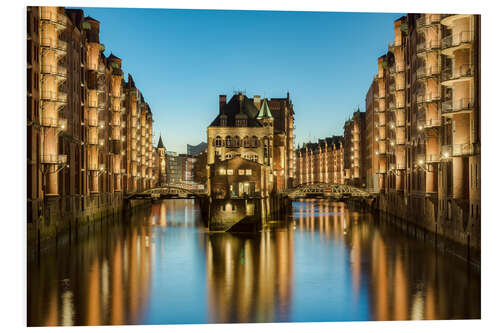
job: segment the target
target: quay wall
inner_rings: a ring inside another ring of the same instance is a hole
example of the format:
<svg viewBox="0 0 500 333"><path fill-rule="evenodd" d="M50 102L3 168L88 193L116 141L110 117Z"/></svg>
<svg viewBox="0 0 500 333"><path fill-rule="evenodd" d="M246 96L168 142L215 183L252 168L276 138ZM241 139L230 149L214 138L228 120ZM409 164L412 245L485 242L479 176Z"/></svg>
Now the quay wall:
<svg viewBox="0 0 500 333"><path fill-rule="evenodd" d="M451 199L441 201L436 198L423 196L406 196L402 193L396 192L392 193L379 193L372 207L381 214L381 218L390 221L404 229L411 228L417 237L433 243L438 249L461 258L476 266L480 266L481 242L480 217L469 214L468 207L463 205L460 201Z"/></svg>
<svg viewBox="0 0 500 333"><path fill-rule="evenodd" d="M150 204L151 200L125 200L121 192L115 193L105 193L83 197L77 196L53 197L48 197L44 200L32 201L28 213L29 218L27 225L27 247L28 255L48 249L53 247L59 243L66 243L78 238L79 234L95 230L102 224L110 220L120 219L122 215L132 211L137 208Z"/></svg>

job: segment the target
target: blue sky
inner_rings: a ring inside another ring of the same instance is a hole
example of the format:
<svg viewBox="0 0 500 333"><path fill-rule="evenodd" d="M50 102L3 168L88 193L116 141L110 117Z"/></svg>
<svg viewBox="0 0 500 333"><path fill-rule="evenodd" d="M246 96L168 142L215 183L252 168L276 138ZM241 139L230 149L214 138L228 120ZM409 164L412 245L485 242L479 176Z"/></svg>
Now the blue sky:
<svg viewBox="0 0 500 333"><path fill-rule="evenodd" d="M248 96L285 97L288 90L294 104L296 125L296 144L343 133L343 123L358 106L364 111L365 96L377 67L377 58L387 52L387 44L394 39L393 21L404 14L396 13L284 12L272 11L170 10L166 9L84 8L85 14L101 22L101 41L106 47L106 56L111 52L122 59L125 76L130 73L152 109L154 120L155 145L160 133L168 150L186 152L186 143L195 144L206 140L206 128L218 112L218 94L227 94L229 99L235 90L244 90Z"/></svg>

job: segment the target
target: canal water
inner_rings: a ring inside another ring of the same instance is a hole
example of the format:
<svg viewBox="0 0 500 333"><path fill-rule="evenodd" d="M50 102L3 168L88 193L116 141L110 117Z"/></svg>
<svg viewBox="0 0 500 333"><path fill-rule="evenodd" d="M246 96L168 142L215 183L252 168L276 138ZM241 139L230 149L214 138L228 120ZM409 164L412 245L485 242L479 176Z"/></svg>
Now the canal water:
<svg viewBox="0 0 500 333"><path fill-rule="evenodd" d="M261 233L249 234L209 233L201 220L199 208L194 200L166 200L139 211L122 221L111 221L98 227L101 231L82 236L78 241L41 254L39 258L28 263L28 326L75 325L286 322L445 319L480 318L480 274L458 259L435 250L432 245L415 239L399 229L375 216L348 208L347 204L320 200L306 200L293 203L293 213L284 221L275 223Z"/></svg>

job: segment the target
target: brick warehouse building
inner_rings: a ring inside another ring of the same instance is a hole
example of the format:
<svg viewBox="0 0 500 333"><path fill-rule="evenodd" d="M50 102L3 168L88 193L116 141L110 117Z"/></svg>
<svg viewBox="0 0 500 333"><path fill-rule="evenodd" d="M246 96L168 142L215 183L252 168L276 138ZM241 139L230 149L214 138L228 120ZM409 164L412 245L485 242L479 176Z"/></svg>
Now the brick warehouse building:
<svg viewBox="0 0 500 333"><path fill-rule="evenodd" d="M303 184L318 182L337 184L344 184L344 157L343 136L333 136L321 139L316 143L309 143L305 144L300 148L296 150L296 186Z"/></svg>
<svg viewBox="0 0 500 333"><path fill-rule="evenodd" d="M371 155L370 187L382 193L380 205L383 210L398 216L407 212L405 217L445 238L454 240L470 249L472 253L480 250L480 113L480 16L461 14L409 14L394 21L394 42L389 45L387 53L378 58L378 69L366 98L367 124L373 122L376 126L368 125L364 134L366 141L375 146L367 152Z"/></svg>
<svg viewBox="0 0 500 333"><path fill-rule="evenodd" d="M104 56L105 46L99 42L99 21L85 16L82 10L59 7L27 7L27 14L27 163L27 211L29 244L39 243L56 235L64 230L75 228L82 224L119 211L122 206L124 192L140 191L151 187L154 183L153 174L154 159L152 145L152 113L142 94L135 87L131 75L126 83L121 68L122 60L112 54L108 57Z"/></svg>

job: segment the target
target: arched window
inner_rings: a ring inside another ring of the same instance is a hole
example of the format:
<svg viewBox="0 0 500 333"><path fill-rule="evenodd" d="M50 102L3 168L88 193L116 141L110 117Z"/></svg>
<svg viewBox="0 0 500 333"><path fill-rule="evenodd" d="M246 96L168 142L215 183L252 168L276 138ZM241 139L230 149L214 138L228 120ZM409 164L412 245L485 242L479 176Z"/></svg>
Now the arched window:
<svg viewBox="0 0 500 333"><path fill-rule="evenodd" d="M234 139L234 147L236 147L236 148L240 147L240 138L237 136L235 136Z"/></svg>
<svg viewBox="0 0 500 333"><path fill-rule="evenodd" d="M252 137L252 141L251 143L252 147L258 147L258 140L256 136L254 136Z"/></svg>
<svg viewBox="0 0 500 333"><path fill-rule="evenodd" d="M247 136L245 136L243 140L243 146L245 147L249 147L250 145L249 137Z"/></svg>
<svg viewBox="0 0 500 333"><path fill-rule="evenodd" d="M232 140L230 136L226 136L226 147L231 147L232 145Z"/></svg>
<svg viewBox="0 0 500 333"><path fill-rule="evenodd" d="M222 145L222 140L220 136L217 136L215 140L215 146L217 147L221 147Z"/></svg>

